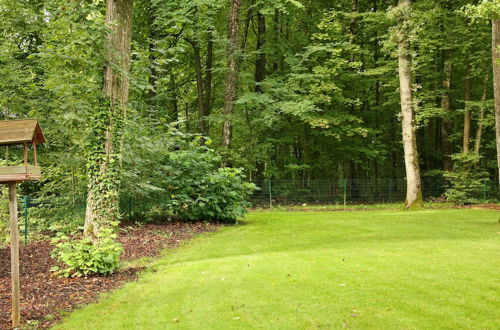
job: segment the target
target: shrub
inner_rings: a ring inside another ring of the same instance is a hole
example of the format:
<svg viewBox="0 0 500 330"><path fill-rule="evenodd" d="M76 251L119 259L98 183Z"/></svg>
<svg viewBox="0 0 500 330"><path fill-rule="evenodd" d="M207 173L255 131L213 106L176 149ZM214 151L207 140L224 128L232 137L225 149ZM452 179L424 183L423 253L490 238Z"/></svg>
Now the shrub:
<svg viewBox="0 0 500 330"><path fill-rule="evenodd" d="M91 239L85 238L78 240L71 240L67 235L59 234L53 241L57 247L52 251L52 257L63 264L63 267L55 266L51 270L60 276L67 277L82 277L92 275L105 275L113 273L119 267L119 260L120 256L123 251L121 244L115 241L117 236L110 229L102 231L97 242L93 243Z"/></svg>
<svg viewBox="0 0 500 330"><path fill-rule="evenodd" d="M220 155L210 147L211 141L200 136L184 133L170 126L155 129L155 131L165 130L165 134L155 136L154 140L145 137L151 134L143 134L130 140L124 160L124 209L129 211L128 219L138 219L138 215L149 221L164 221L169 218L175 217L187 220L232 221L245 214L249 198L256 188L253 184L244 182L244 178L240 169L228 168L220 168L222 161ZM132 205L125 200L141 201L140 205ZM136 208L142 208L139 215Z"/></svg>
<svg viewBox="0 0 500 330"><path fill-rule="evenodd" d="M459 205L472 204L477 203L480 201L479 197L483 189L487 173L479 169L478 166L480 159L479 155L473 153L463 154L465 153L452 155L452 159L454 163L454 170L451 172L446 172L445 176L450 182L450 188L447 189L445 195L450 202Z"/></svg>
<svg viewBox="0 0 500 330"><path fill-rule="evenodd" d="M176 174L169 176L169 186L167 196L167 204L170 208L173 214L183 219L198 220L209 220L232 221L244 215L247 209L250 205L248 199L255 189L255 185L244 182L241 174L241 170L230 168L221 168L206 172L200 173L192 168L186 181L186 173L180 174Z"/></svg>

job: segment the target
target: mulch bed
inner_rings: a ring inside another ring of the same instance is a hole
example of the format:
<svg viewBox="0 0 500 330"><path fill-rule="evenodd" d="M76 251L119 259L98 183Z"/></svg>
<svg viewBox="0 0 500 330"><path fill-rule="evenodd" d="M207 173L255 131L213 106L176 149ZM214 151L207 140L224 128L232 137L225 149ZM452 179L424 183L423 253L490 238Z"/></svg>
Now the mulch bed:
<svg viewBox="0 0 500 330"><path fill-rule="evenodd" d="M98 299L100 293L112 290L122 285L126 282L136 280L141 268L131 268L122 270L112 275L84 278L59 278L52 275L49 269L56 264L50 256L53 247L49 241L38 241L26 245L22 245L20 249L21 297L21 316L23 323L38 328L48 328L59 320L63 311L70 311L79 305L94 302ZM197 234L216 230L217 225L204 223L170 223L161 225L150 225L126 227L120 229L119 239L125 249L121 259L127 261L145 257L158 257L164 248L176 248L181 241L189 239ZM0 247L0 329L11 329L10 313L11 309L10 247Z"/></svg>
<svg viewBox="0 0 500 330"><path fill-rule="evenodd" d="M482 204L474 206L471 207L473 208L480 208L487 209L500 210L500 205L498 204L491 203L489 204Z"/></svg>

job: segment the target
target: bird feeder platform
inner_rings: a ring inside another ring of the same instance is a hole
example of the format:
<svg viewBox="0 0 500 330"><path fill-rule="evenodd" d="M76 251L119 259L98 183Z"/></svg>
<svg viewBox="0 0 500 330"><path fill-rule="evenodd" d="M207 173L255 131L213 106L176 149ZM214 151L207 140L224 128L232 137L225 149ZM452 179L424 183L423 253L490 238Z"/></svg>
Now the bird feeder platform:
<svg viewBox="0 0 500 330"><path fill-rule="evenodd" d="M36 148L38 144L45 142L45 138L38 122L34 119L22 119L18 120L12 120L0 121L0 146L20 145L24 145L24 166L4 166L0 167L0 183L19 182L26 181L39 180L41 177L41 171L38 166L37 157L37 152ZM33 159L34 165L28 165L28 145L33 145Z"/></svg>
<svg viewBox="0 0 500 330"><path fill-rule="evenodd" d="M41 177L41 171L38 166L36 150L37 144L44 143L45 137L36 119L21 119L19 120L10 120L0 121L0 146L20 145L24 145L24 166L6 166L0 167L0 184L6 184L9 188L9 201L11 248L11 269L12 311L11 315L13 328L18 328L20 324L20 279L19 256L19 233L17 213L17 198L16 187L18 182L33 180L39 180ZM32 145L34 165L28 165L28 144Z"/></svg>

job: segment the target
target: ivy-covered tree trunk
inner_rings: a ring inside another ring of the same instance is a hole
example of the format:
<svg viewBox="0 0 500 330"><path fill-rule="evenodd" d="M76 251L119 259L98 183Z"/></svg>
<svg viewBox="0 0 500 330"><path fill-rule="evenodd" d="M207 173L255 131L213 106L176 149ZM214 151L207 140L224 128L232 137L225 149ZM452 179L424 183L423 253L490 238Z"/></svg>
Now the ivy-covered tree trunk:
<svg viewBox="0 0 500 330"><path fill-rule="evenodd" d="M399 0L399 10L398 49L400 89L402 124L402 129L404 153L407 184L407 190L405 207L408 209L423 207L423 202L421 186L420 168L418 158L416 135L412 94L411 48L409 40L409 34L408 21L411 9L409 0Z"/></svg>
<svg viewBox="0 0 500 330"><path fill-rule="evenodd" d="M493 70L494 78L493 76L494 86L495 115L496 133L496 137L497 157L499 177L500 177L500 53L499 49L500 45L500 19L494 19L492 22L492 50ZM499 186L500 184L500 178L499 180Z"/></svg>
<svg viewBox="0 0 500 330"><path fill-rule="evenodd" d="M96 110L92 123L91 143L87 168L89 180L84 232L87 237L97 240L102 229L112 227L118 223L119 217L119 200L118 191L120 180L121 154L123 142L122 131L128 101L129 89L130 54L132 19L132 0L107 0L106 23L110 30L107 41L107 50L103 91L104 97L100 108Z"/></svg>
<svg viewBox="0 0 500 330"><path fill-rule="evenodd" d="M239 13L241 4L241 0L231 0L231 5L229 18L228 39L229 44L228 47L228 58L226 84L224 103L224 114L225 118L223 126L222 139L222 145L227 148L230 147L232 139L232 124L231 119L234 109L234 104L237 94L237 84L238 62L237 56L239 41Z"/></svg>

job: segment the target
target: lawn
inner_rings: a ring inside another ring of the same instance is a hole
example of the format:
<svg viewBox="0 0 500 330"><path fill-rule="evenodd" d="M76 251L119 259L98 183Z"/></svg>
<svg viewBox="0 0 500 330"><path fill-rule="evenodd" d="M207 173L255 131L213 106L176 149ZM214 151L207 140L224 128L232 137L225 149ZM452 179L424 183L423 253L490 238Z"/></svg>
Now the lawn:
<svg viewBox="0 0 500 330"><path fill-rule="evenodd" d="M100 303L73 312L58 329L162 329L166 328L199 329L255 328L275 329L358 328L387 329L500 329L500 224L498 211L461 209L457 210L332 212L257 212L249 214L243 225L225 228L219 232L206 234L162 258L138 281L103 297Z"/></svg>

